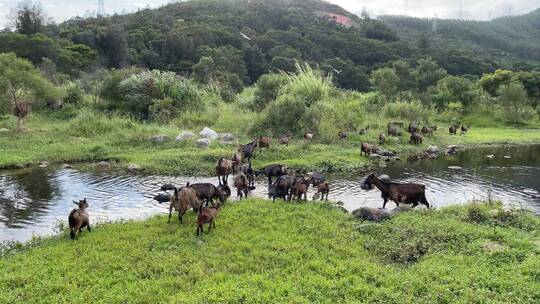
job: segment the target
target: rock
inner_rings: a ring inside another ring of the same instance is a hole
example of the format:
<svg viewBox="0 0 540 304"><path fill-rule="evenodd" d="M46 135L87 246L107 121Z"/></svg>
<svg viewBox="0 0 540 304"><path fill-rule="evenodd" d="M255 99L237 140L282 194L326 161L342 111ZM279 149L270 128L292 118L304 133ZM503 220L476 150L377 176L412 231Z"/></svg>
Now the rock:
<svg viewBox="0 0 540 304"><path fill-rule="evenodd" d="M372 159L380 159L381 157L380 155L375 153L371 153L370 155L369 153L369 158Z"/></svg>
<svg viewBox="0 0 540 304"><path fill-rule="evenodd" d="M334 207L340 210L345 213L348 213L348 210L342 206L337 205Z"/></svg>
<svg viewBox="0 0 540 304"><path fill-rule="evenodd" d="M390 211L390 214L393 215L400 213L409 211L413 209L411 206L400 206L395 208Z"/></svg>
<svg viewBox="0 0 540 304"><path fill-rule="evenodd" d="M378 175L378 179L386 183L390 183L391 181L391 179L388 175L384 174L383 174L379 176Z"/></svg>
<svg viewBox="0 0 540 304"><path fill-rule="evenodd" d="M457 152L458 146L454 145L451 145L447 147L447 151L445 152L449 155L452 155L457 154L458 150Z"/></svg>
<svg viewBox="0 0 540 304"><path fill-rule="evenodd" d="M364 221L369 221L380 222L382 221L390 218L390 214L387 210L383 209L374 208L366 207L362 207L358 209L353 211L352 214L358 219Z"/></svg>
<svg viewBox="0 0 540 304"><path fill-rule="evenodd" d="M199 148L207 148L211 143L211 141L209 139L205 138L201 139L196 140L196 146Z"/></svg>
<svg viewBox="0 0 540 304"><path fill-rule="evenodd" d="M108 162L106 161L102 161L96 164L97 167L106 168L110 168L111 166L112 165Z"/></svg>
<svg viewBox="0 0 540 304"><path fill-rule="evenodd" d="M171 140L171 138L169 136L160 134L161 135L155 135L150 137L150 141L157 143L163 143Z"/></svg>
<svg viewBox="0 0 540 304"><path fill-rule="evenodd" d="M401 160L400 157L395 156L390 159L393 161L400 161Z"/></svg>
<svg viewBox="0 0 540 304"><path fill-rule="evenodd" d="M492 252L496 252L501 251L505 249L505 246L501 244L494 242L488 241L484 243L483 244L482 246L485 251Z"/></svg>
<svg viewBox="0 0 540 304"><path fill-rule="evenodd" d="M341 201L337 201L335 204L338 206L342 206L345 204Z"/></svg>
<svg viewBox="0 0 540 304"><path fill-rule="evenodd" d="M175 189L175 186L172 184L165 184L161 186L161 190L164 191L170 191Z"/></svg>
<svg viewBox="0 0 540 304"><path fill-rule="evenodd" d="M490 159L494 159L495 157L495 155L491 154L490 155L486 155L486 158Z"/></svg>
<svg viewBox="0 0 540 304"><path fill-rule="evenodd" d="M3 133L11 131L10 130L6 128L0 128L0 133Z"/></svg>
<svg viewBox="0 0 540 304"><path fill-rule="evenodd" d="M189 131L183 131L176 137L176 141L179 142L187 140L192 138L196 135L195 134Z"/></svg>
<svg viewBox="0 0 540 304"><path fill-rule="evenodd" d="M37 166L40 168L47 168L49 166L49 162L45 161L41 161L39 165Z"/></svg>
<svg viewBox="0 0 540 304"><path fill-rule="evenodd" d="M511 159L511 156L505 155L504 158L507 159Z"/></svg>
<svg viewBox="0 0 540 304"><path fill-rule="evenodd" d="M430 145L427 149L426 152L429 154L438 154L440 151L438 147L434 145Z"/></svg>
<svg viewBox="0 0 540 304"><path fill-rule="evenodd" d="M65 163L62 165L62 168L66 169L70 169L74 167L73 166L69 164Z"/></svg>
<svg viewBox="0 0 540 304"><path fill-rule="evenodd" d="M463 168L459 166L448 166L448 169L455 170L462 170Z"/></svg>
<svg viewBox="0 0 540 304"><path fill-rule="evenodd" d="M169 202L171 197L171 195L167 193L162 193L157 195L154 198L152 198L160 203Z"/></svg>
<svg viewBox="0 0 540 304"><path fill-rule="evenodd" d="M142 169L141 166L132 163L127 166L127 170L132 173L134 173L140 171Z"/></svg>
<svg viewBox="0 0 540 304"><path fill-rule="evenodd" d="M217 139L219 137L218 133L211 129L207 127L206 127L198 134L204 138L208 139L213 140Z"/></svg>
<svg viewBox="0 0 540 304"><path fill-rule="evenodd" d="M225 134L221 134L221 140L226 143L230 143L235 141L235 139L234 135L233 135L229 133L223 133Z"/></svg>

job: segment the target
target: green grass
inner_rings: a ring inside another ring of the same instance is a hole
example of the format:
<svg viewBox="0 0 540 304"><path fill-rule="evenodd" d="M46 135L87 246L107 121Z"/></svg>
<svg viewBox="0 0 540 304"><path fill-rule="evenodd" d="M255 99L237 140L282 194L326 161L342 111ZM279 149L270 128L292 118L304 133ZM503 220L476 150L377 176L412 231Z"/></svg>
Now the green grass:
<svg viewBox="0 0 540 304"><path fill-rule="evenodd" d="M220 157L231 157L236 149L236 145L224 145L216 141L207 149L202 150L195 147L194 141L178 143L173 140L185 127L180 126L189 125L196 134L203 127L194 127L199 123L183 121L164 125L144 124L120 117L108 117L83 110L77 117L65 119L57 118L53 114L33 113L26 123L27 132L19 133L9 132L0 134L0 146L2 150L0 157L0 168L22 167L36 164L44 160L55 163L91 162L102 160L113 160L120 168L132 163L140 165L146 173L213 175L215 163ZM326 171L347 171L360 169L377 163L360 156L360 142L377 142L379 132L383 131L386 121L373 124L380 125L380 129L372 128L366 136L351 135L348 140L327 144L316 142L306 143L300 139L296 139L287 147L278 145L275 139L270 150L257 151L254 160L254 167L259 168L271 163L280 162L300 169ZM385 149L396 151L402 157L421 152L432 144L442 147L452 144L462 145L466 148L486 144L516 143L521 144L540 143L540 129L520 129L499 127L483 128L473 126L469 134L462 136L449 136L445 126L435 133L434 137L426 138L422 146L410 146L406 132L397 144L392 138L387 138ZM222 116L210 125L220 132L230 132L239 137L240 142L246 143L252 139L246 134L250 119L247 113L238 114L239 126L235 127L230 109L225 106ZM170 135L173 141L161 144L150 143L149 137L158 134ZM12 118L0 120L0 128L5 127L12 129L15 123Z"/></svg>
<svg viewBox="0 0 540 304"><path fill-rule="evenodd" d="M258 198L245 201L227 203L220 213L214 231L199 238L195 236L195 215L189 211L182 225L176 221L168 224L165 216L157 216L144 221L133 221L97 226L91 233L85 232L75 241L70 241L67 233L40 241L9 253L0 260L0 303L70 303L79 302L102 303L438 303L538 303L540 296L540 218L521 211L505 212L498 206L476 205L453 207L436 210L417 210L401 214L381 224L359 223L352 216L326 204L270 202ZM495 249L486 249L486 244L497 244Z"/></svg>

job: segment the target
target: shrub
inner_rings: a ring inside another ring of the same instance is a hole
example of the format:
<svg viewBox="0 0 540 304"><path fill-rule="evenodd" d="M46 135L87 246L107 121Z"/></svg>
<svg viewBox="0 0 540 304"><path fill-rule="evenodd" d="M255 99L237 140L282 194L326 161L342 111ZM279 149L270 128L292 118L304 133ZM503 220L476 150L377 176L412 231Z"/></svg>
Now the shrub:
<svg viewBox="0 0 540 304"><path fill-rule="evenodd" d="M65 86L66 93L62 100L64 104L77 105L81 104L83 101L84 97L84 93L79 82L75 81L76 82L71 82Z"/></svg>
<svg viewBox="0 0 540 304"><path fill-rule="evenodd" d="M387 117L394 119L418 120L425 117L429 117L429 111L423 107L421 103L417 101L412 102L397 102L389 103L383 107L383 111Z"/></svg>
<svg viewBox="0 0 540 304"><path fill-rule="evenodd" d="M270 102L274 101L278 97L279 91L286 82L286 78L281 74L266 74L261 76L255 85L255 89L254 96L252 103L249 107L253 110L263 110Z"/></svg>
<svg viewBox="0 0 540 304"><path fill-rule="evenodd" d="M193 82L172 72L163 72L155 70L153 71L146 71L137 74L133 74L119 83L115 84L116 88L111 88L110 92L113 99L109 100L109 109L114 110L133 115L139 118L146 119L158 117L170 119L180 111L198 110L202 107L200 90ZM117 81L116 76L113 82Z"/></svg>
<svg viewBox="0 0 540 304"><path fill-rule="evenodd" d="M92 137L93 136L102 135L123 129L132 129L136 127L135 123L129 119L115 116L109 117L102 114L97 114L89 110L82 110L78 116L69 123L66 129L68 133L74 136Z"/></svg>
<svg viewBox="0 0 540 304"><path fill-rule="evenodd" d="M522 123L533 119L535 115L535 111L528 103L526 92L523 86L519 83L512 83L508 85L502 85L498 92L499 96L497 99L498 103L504 108L503 117L504 115L505 120L511 123Z"/></svg>
<svg viewBox="0 0 540 304"><path fill-rule="evenodd" d="M473 203L468 206L467 207L467 215L468 221L475 223L482 223L488 220L488 215L485 209L480 206L480 205L476 203Z"/></svg>

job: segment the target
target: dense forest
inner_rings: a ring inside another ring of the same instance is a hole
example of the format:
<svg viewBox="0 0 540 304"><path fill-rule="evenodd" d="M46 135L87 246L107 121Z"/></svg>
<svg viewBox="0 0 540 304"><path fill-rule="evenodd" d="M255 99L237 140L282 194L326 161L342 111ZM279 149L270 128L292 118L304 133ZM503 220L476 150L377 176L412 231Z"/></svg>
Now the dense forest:
<svg viewBox="0 0 540 304"><path fill-rule="evenodd" d="M214 124L217 116L245 117L245 132L256 135L270 131L275 134L294 130L298 133L309 130L321 132L326 141L333 141L341 130L357 130L368 115L383 116L393 119L459 121L474 120L478 125L535 123L540 112L540 73L534 65L534 55L516 52L506 56L496 56L457 42L455 48L437 45L434 36L443 35L444 23L436 33L429 32L418 39L401 37L388 25L391 21L372 19L366 13L359 17L325 1L194 0L170 4L157 9L147 9L131 14L92 18L76 18L60 24L47 24L38 4L29 0L17 9L14 29L0 33L0 115L12 112L19 120L18 129L22 129L22 121L31 110L63 110L73 116L83 109L101 113L128 116L132 119L162 123L174 121L179 125ZM531 15L493 21L504 22L530 20ZM523 39L516 43L531 44L533 54L537 40ZM469 39L470 31L461 29L460 39Z"/></svg>
<svg viewBox="0 0 540 304"><path fill-rule="evenodd" d="M513 61L501 60L495 54L485 53L483 48L463 48L460 42L446 45L430 43L433 35L422 35L424 29L432 27L427 20L413 19L385 18L383 22L366 16L358 17L337 6L318 0L301 1L279 0L264 1L260 0L198 0L170 4L158 9L146 9L132 14L95 18L76 18L60 24L52 24L35 27L29 26L16 32L0 32L0 52L13 52L37 65L53 63L60 72L77 77L81 71L103 68L120 68L134 65L151 69L169 70L182 75L192 75L205 83L212 79L238 92L244 86L255 82L261 75L270 71L293 71L297 60L319 65L325 72L332 72L338 85L343 88L367 91L371 87L368 78L370 71L402 58L412 64L428 54L452 75L480 75L502 68L532 69L535 58L540 58L538 40L521 33L512 40L501 38L484 38L493 44L500 40L510 47L501 49L511 53ZM472 40L486 35L476 29L483 23L464 23L459 27L452 27L441 21L437 35L455 32L454 36L470 35ZM533 15L500 20L493 23L508 24L512 22L524 26L534 21ZM404 36L401 29L415 28L417 32ZM499 34L498 27L492 30ZM396 30L403 38L399 39ZM401 27L400 20L406 25ZM203 70L207 76L201 76Z"/></svg>
<svg viewBox="0 0 540 304"><path fill-rule="evenodd" d="M540 62L540 8L525 15L512 17L503 17L488 21L442 20L425 19L401 16L385 16L381 17L385 24L394 30L402 40L421 46L441 63L452 60L452 53L447 59L437 54L439 49L460 49L464 52L468 52L484 58L489 61L495 62L502 67L516 70L533 69L538 69ZM455 66L455 72L459 73L460 66ZM454 70L446 66L449 71Z"/></svg>

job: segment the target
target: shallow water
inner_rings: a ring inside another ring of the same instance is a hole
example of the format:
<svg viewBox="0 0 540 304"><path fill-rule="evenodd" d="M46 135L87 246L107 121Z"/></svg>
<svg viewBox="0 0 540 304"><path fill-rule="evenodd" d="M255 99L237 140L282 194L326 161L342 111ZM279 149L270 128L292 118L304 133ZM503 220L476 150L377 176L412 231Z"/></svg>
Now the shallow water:
<svg viewBox="0 0 540 304"><path fill-rule="evenodd" d="M75 206L71 202L87 196L90 206L89 211L92 223L123 219L141 219L154 214L168 214L168 203L161 204L153 200L163 183L172 183L180 186L188 182L217 182L217 178L152 176L144 176L124 174L115 174L105 171L80 171L76 169L53 169L28 168L20 170L0 171L0 241L11 240L26 241L34 235L45 235L53 233L60 222L66 223L69 211ZM528 146L490 147L466 151L454 156L446 156L433 160L425 160L412 163L404 162L392 163L378 171L389 175L396 181L418 182L426 185L426 194L428 201L436 207L467 202L473 199L485 199L490 195L495 199L499 199L508 204L518 204L540 214L540 145ZM344 202L344 207L351 211L362 206L379 207L383 205L379 190L366 191L359 188L359 182L362 175L358 173L327 176L331 186L330 200ZM256 196L266 197L267 193L266 180L262 178L257 181L257 189L252 193ZM463 170L451 170L448 166L461 166ZM495 154L494 160L485 157L489 154ZM390 202L386 208L391 208L395 205ZM313 189L310 189L309 200L313 194ZM232 201L236 200L234 188ZM511 158L504 158L505 154Z"/></svg>

